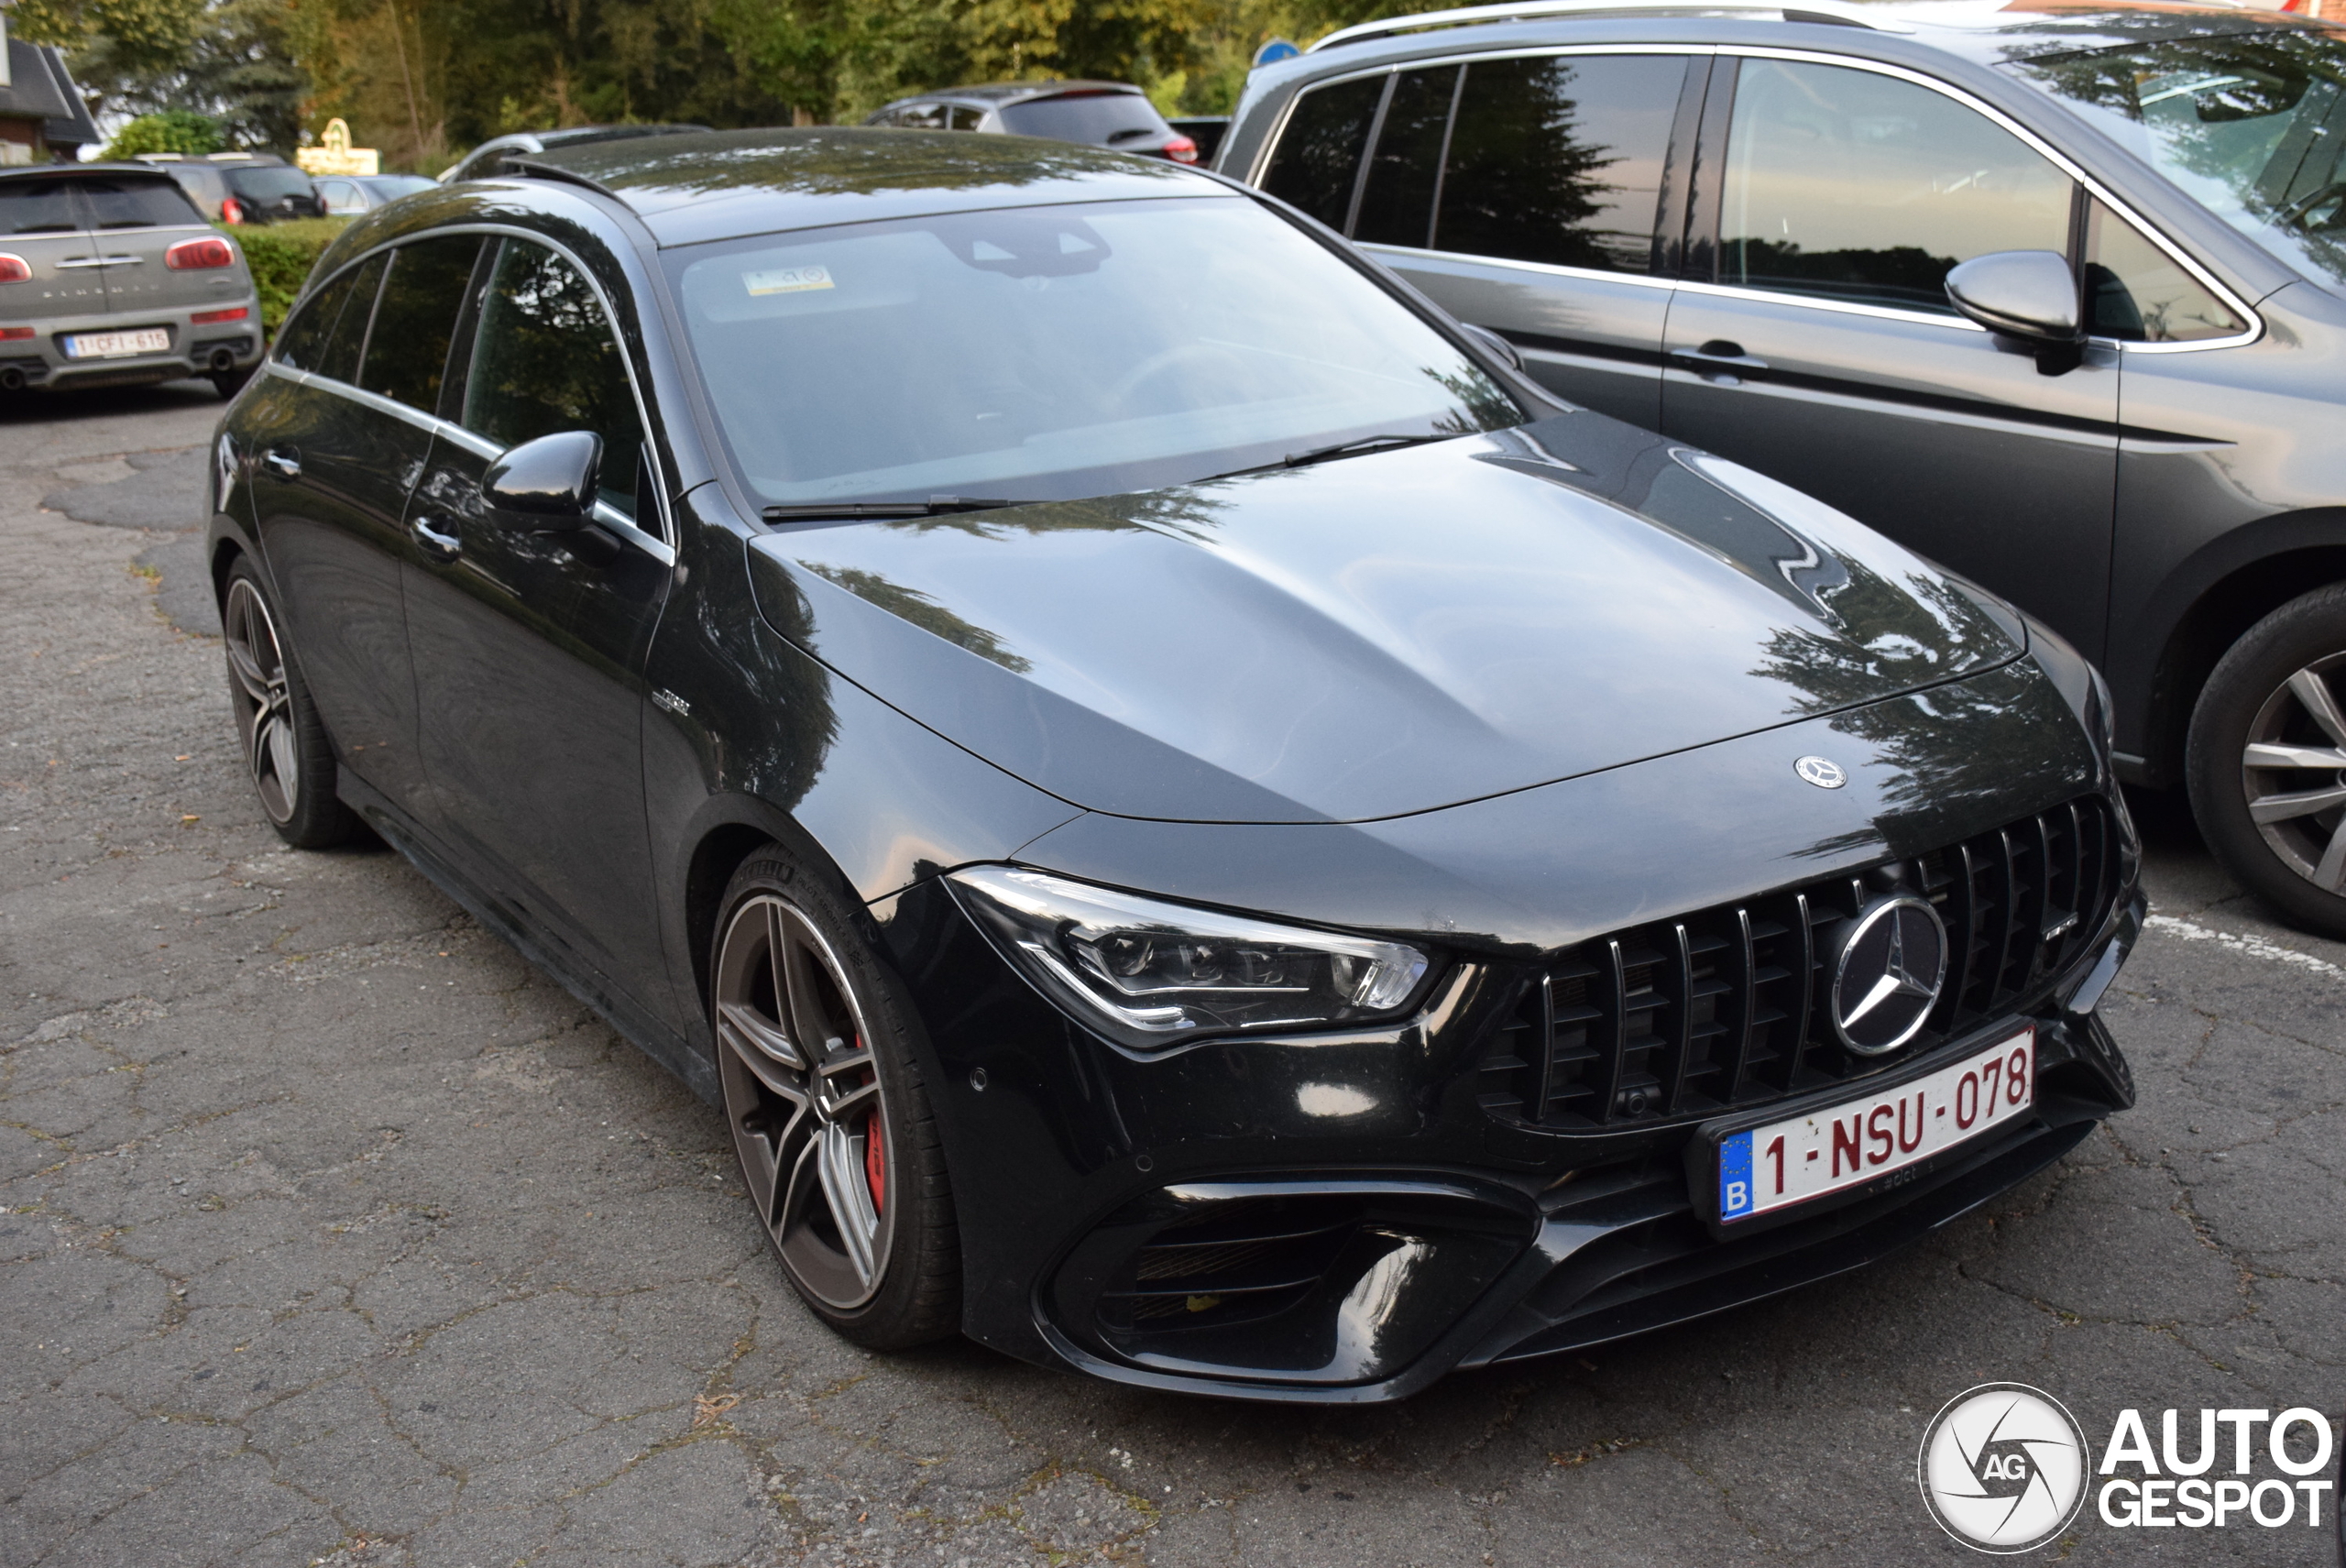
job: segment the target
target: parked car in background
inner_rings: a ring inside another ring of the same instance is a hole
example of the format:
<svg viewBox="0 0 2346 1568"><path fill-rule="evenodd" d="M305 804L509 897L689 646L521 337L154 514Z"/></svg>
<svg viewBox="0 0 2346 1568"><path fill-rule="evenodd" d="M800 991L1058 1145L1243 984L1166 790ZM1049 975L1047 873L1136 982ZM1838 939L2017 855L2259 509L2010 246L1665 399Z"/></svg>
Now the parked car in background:
<svg viewBox="0 0 2346 1568"><path fill-rule="evenodd" d="M970 131L1035 137L1102 147L1186 163L1200 161L1197 141L1170 126L1140 88L1125 83L1083 81L984 84L949 89L894 101L868 116L865 125L930 130Z"/></svg>
<svg viewBox="0 0 2346 1568"><path fill-rule="evenodd" d="M377 208L400 197L433 188L435 181L419 175L381 175L374 176L313 176L316 188L328 214L332 215L353 215Z"/></svg>
<svg viewBox="0 0 2346 1568"><path fill-rule="evenodd" d="M708 130L708 126L688 124L629 124L577 126L503 135L482 143L437 178L441 183L494 176L507 157L527 158L554 148L571 148L600 142Z"/></svg>
<svg viewBox="0 0 2346 1568"><path fill-rule="evenodd" d="M259 224L325 215L326 209L308 173L273 155L246 151L206 155L140 154L134 160L166 170L184 189L208 220L224 225Z"/></svg>
<svg viewBox="0 0 2346 1568"><path fill-rule="evenodd" d="M1399 1398L1455 1368L1562 1352L1696 1317L1858 1266L2012 1189L2132 1102L2130 1072L2095 1008L2142 927L2138 848L2110 767L2105 693L2085 660L2039 621L1754 470L1562 402L1330 233L1238 184L1166 162L1023 138L839 127L674 137L563 149L499 182L452 185L359 218L332 247L218 438L208 548L222 601L232 713L261 809L291 845L325 846L365 822L707 1098L722 1104L756 1223L814 1313L883 1349L964 1332L1010 1354L1157 1390L1342 1405Z"/></svg>
<svg viewBox="0 0 2346 1568"><path fill-rule="evenodd" d="M1177 134L1189 137L1196 147L1196 161L1211 166L1232 121L1228 115L1171 116L1167 123Z"/></svg>
<svg viewBox="0 0 2346 1568"><path fill-rule="evenodd" d="M2346 936L2346 457L2338 363L2346 347L2346 32L2300 16L2163 4L1972 8L1537 1L1352 27L1252 75L1221 164L1354 238L1463 319L1504 333L1543 382L1574 401L1743 462L1809 492L2042 616L2108 671L2125 778L2187 787L2209 846L2242 883L2307 927Z"/></svg>
<svg viewBox="0 0 2346 1568"><path fill-rule="evenodd" d="M261 356L261 317L253 282L238 246L208 225L177 181L159 169L126 163L38 166L0 170L0 391L118 386L207 375L225 397L235 393Z"/></svg>

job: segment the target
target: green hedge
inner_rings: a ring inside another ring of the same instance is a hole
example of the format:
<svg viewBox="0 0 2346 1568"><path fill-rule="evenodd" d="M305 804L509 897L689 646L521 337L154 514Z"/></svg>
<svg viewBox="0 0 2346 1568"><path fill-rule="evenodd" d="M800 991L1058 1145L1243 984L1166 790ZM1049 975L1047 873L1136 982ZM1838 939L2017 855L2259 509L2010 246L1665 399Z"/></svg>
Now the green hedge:
<svg viewBox="0 0 2346 1568"><path fill-rule="evenodd" d="M233 236L243 249L259 296L265 329L272 334L293 303L319 257L347 225L350 219L328 217L266 225L236 225L223 230Z"/></svg>

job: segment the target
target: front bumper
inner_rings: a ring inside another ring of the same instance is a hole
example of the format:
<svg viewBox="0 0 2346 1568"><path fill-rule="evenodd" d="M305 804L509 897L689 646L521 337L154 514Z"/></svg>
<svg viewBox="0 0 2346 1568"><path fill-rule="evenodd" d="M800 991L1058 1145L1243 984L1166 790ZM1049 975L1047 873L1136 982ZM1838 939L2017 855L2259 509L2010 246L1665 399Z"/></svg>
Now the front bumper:
<svg viewBox="0 0 2346 1568"><path fill-rule="evenodd" d="M259 362L265 347L259 301L256 295L173 309L53 317L18 323L35 328L33 338L0 341L0 389L51 390L149 384L211 373L223 367L214 363L225 355L226 368L245 371ZM170 346L159 353L117 357L76 359L66 356L62 341L74 334L160 328L170 334ZM241 307L248 313L240 320L195 323L192 316Z"/></svg>
<svg viewBox="0 0 2346 1568"><path fill-rule="evenodd" d="M2026 1118L1753 1234L1717 1237L1694 1205L1683 1155L1698 1126L1534 1136L1491 1116L1474 1092L1482 1053L1522 980L1499 964L1459 965L1416 1020L1385 1032L1217 1043L1139 1061L1071 1026L1008 969L935 883L910 890L882 911L930 1021L933 1101L946 1132L964 1245L965 1332L1007 1353L1135 1386L1257 1401L1359 1404L1402 1398L1453 1370L1581 1348L1716 1312L1858 1267L1959 1217L2055 1160L2134 1096L2127 1064L2098 1018L2066 1004L2139 935L2143 904L2130 881L2098 932L2018 1007L1904 1062L1893 1077L1926 1072L2028 1020L2038 1028L2037 1100ZM1783 1099L1781 1114L1862 1091L1841 1086Z"/></svg>

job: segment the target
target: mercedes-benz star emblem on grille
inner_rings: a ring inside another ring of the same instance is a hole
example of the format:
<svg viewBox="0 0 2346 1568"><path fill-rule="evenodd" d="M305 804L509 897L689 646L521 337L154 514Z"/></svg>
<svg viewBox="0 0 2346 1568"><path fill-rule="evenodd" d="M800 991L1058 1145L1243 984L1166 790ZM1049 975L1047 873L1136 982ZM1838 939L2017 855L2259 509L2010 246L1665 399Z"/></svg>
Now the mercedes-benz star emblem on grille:
<svg viewBox="0 0 2346 1568"><path fill-rule="evenodd" d="M1843 1044L1860 1056L1878 1056L1904 1045L1921 1029L1939 994L1946 969L1946 937L1940 916L1927 903L1908 894L1880 900L1859 914L1839 948L1830 998L1833 1023Z"/></svg>
<svg viewBox="0 0 2346 1568"><path fill-rule="evenodd" d="M1839 789L1847 783L1847 773L1839 764L1821 756L1810 755L1798 758L1794 765L1798 776L1814 786L1825 789Z"/></svg>

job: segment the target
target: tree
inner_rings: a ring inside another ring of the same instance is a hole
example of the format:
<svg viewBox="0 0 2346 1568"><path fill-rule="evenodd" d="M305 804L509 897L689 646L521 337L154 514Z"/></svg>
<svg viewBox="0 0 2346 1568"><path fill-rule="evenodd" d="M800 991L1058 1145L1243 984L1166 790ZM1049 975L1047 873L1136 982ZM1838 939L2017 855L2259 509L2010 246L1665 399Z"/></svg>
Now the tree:
<svg viewBox="0 0 2346 1568"><path fill-rule="evenodd" d="M106 146L102 156L109 159L127 159L140 154L161 152L201 155L221 150L225 145L220 124L209 116L184 110L176 109L138 116L124 126Z"/></svg>

